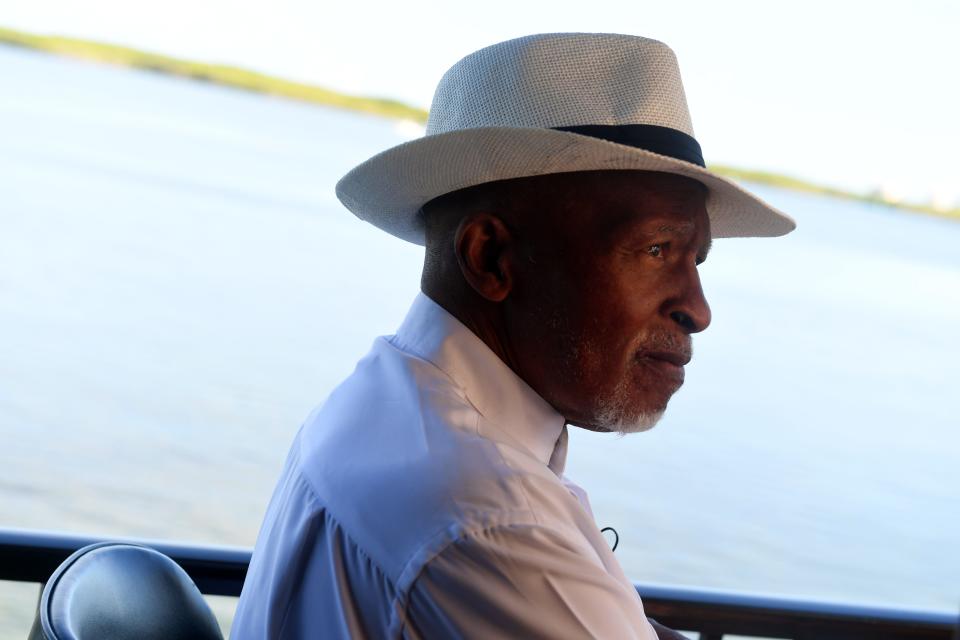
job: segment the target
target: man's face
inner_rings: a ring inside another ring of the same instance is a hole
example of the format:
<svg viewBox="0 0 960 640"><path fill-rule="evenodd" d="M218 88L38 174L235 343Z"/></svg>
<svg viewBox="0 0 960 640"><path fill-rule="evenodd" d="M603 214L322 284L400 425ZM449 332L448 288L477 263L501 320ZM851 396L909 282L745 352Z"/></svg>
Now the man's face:
<svg viewBox="0 0 960 640"><path fill-rule="evenodd" d="M597 430L628 432L650 428L684 380L684 366L691 357L691 335L708 327L711 313L702 291L697 268L709 252L710 232L703 186L690 179L670 174L620 171L560 175L531 183L538 186L524 193L524 222L518 222L518 272L511 295L515 302L506 321L521 376L573 424Z"/></svg>

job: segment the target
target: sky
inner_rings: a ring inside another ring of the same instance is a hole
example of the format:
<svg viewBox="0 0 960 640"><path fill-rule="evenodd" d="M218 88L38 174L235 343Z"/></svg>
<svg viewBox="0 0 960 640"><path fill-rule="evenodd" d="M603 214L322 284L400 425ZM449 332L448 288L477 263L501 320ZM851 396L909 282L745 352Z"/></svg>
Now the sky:
<svg viewBox="0 0 960 640"><path fill-rule="evenodd" d="M677 52L696 134L708 162L773 171L856 191L880 190L891 197L960 207L960 122L960 1L922 0L911 2L816 0L797 2L739 0L695 1L591 0L587 2L495 0L474 3L425 0L386 2L299 0L83 0L0 0L0 26L105 41L202 61L232 64L357 94L391 97L427 108L437 81L447 68L469 52L505 39L538 32L585 31L629 33L663 40Z"/></svg>

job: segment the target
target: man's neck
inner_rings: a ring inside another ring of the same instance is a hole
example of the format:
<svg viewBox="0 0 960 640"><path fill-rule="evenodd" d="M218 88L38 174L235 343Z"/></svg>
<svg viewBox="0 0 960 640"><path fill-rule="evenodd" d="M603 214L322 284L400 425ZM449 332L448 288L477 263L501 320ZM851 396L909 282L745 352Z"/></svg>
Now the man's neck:
<svg viewBox="0 0 960 640"><path fill-rule="evenodd" d="M458 320L486 344L488 348L519 376L523 378L516 365L516 360L511 357L511 351L501 319L499 305L468 294L450 292L450 288L431 286L424 281L421 288L424 294L430 298Z"/></svg>

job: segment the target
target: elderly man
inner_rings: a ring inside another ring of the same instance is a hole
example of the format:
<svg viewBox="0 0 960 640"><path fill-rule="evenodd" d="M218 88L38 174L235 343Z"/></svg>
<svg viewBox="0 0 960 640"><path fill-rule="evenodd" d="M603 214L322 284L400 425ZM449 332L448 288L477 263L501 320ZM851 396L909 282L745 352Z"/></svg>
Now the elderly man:
<svg viewBox="0 0 960 640"><path fill-rule="evenodd" d="M511 40L473 53L450 69L437 88L425 137L381 153L348 173L336 187L340 199L356 215L401 238L426 245L421 292L396 334L376 340L370 353L306 422L297 436L261 529L233 627L233 638L380 637L679 638L648 620L640 599L594 522L585 492L564 476L568 425L601 432L638 432L654 425L681 384L691 353L691 335L708 327L710 315L697 272L715 237L781 235L793 229L793 221L735 185L707 171L694 138L674 54L662 43L637 37L605 34L547 34Z"/></svg>

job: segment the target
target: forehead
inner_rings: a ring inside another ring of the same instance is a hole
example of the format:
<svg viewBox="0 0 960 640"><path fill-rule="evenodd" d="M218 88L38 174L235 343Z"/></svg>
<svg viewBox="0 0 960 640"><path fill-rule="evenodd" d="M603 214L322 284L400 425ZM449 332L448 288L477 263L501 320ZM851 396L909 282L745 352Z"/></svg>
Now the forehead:
<svg viewBox="0 0 960 640"><path fill-rule="evenodd" d="M552 179L536 186L533 199L542 203L549 203L554 224L565 222L582 233L591 228L602 234L621 233L635 227L642 227L649 232L664 231L695 235L701 231L709 238L709 220L706 210L707 190L702 184L690 178L673 174L642 171L598 171L555 175Z"/></svg>

